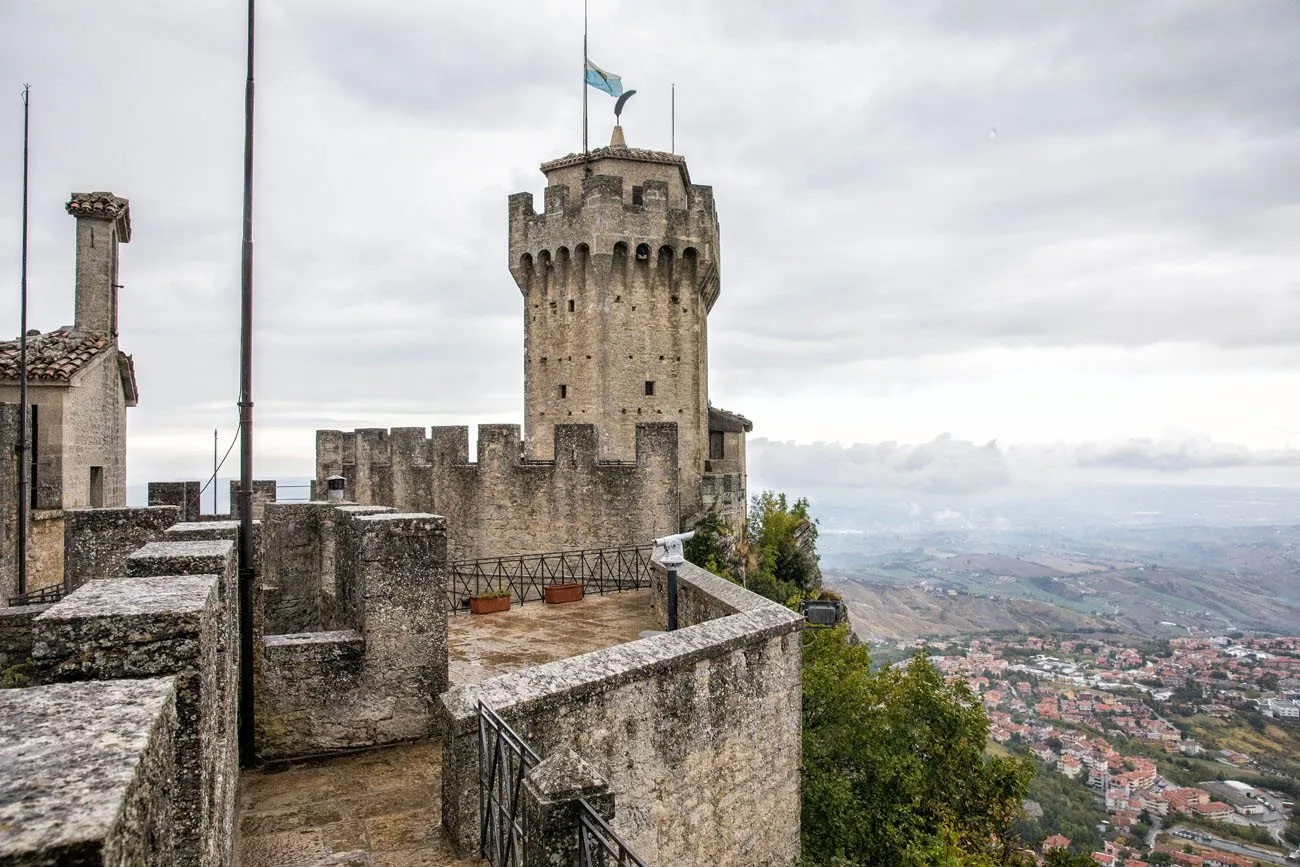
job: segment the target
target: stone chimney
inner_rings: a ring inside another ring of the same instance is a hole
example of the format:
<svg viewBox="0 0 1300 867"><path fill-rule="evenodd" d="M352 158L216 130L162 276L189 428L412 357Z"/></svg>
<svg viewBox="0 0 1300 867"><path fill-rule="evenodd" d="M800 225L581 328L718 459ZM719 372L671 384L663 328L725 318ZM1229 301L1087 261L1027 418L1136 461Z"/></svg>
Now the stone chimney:
<svg viewBox="0 0 1300 867"><path fill-rule="evenodd" d="M72 193L66 211L77 219L76 250L75 327L79 330L118 336L118 244L130 242L131 232L129 202L109 192L86 193Z"/></svg>

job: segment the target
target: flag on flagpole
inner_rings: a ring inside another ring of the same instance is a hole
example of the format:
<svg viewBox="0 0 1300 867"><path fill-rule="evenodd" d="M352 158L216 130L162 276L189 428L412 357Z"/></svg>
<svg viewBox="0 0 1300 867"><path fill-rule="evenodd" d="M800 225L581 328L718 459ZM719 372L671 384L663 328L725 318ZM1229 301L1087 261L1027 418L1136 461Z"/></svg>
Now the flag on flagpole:
<svg viewBox="0 0 1300 867"><path fill-rule="evenodd" d="M622 95L623 89L620 76L607 72L596 65L588 59L586 63L586 83L590 86L607 93L612 96L617 97Z"/></svg>

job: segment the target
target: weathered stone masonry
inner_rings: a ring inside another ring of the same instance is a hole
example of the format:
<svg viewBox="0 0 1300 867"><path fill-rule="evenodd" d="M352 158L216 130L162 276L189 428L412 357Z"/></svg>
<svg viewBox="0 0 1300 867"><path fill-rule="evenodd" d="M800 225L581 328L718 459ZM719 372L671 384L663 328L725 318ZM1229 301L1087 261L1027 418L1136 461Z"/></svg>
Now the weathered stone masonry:
<svg viewBox="0 0 1300 867"><path fill-rule="evenodd" d="M448 519L449 557L455 559L637 544L678 530L679 477L676 424L648 423L636 425L636 463L601 461L597 432L593 425L556 425L553 462L524 459L517 425L479 425L477 463L468 460L468 430L464 427L433 427L429 436L420 428L377 429L317 432L317 484L333 474L347 477L346 499L361 503L390 504L401 510L440 514Z"/></svg>
<svg viewBox="0 0 1300 867"><path fill-rule="evenodd" d="M480 699L494 708L545 757L575 752L608 782L616 803L612 825L651 865L791 865L799 854L799 780L801 749L801 619L794 613L686 563L679 576L694 600L682 611L687 628L451 690L444 697L443 826L463 856L473 851L478 835L476 708Z"/></svg>

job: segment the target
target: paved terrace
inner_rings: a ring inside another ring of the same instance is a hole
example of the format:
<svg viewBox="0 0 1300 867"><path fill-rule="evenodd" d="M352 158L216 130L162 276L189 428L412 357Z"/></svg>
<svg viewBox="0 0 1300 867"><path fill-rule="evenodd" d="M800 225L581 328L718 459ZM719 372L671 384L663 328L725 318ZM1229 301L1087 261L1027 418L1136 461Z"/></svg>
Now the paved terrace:
<svg viewBox="0 0 1300 867"><path fill-rule="evenodd" d="M241 780L240 867L438 867L476 863L457 860L441 834L441 741L426 741L337 757L299 762L244 774ZM482 616L458 614L449 618L450 685L474 683L501 674L635 640L645 631L662 628L653 611L651 590L589 597L581 602L557 606L535 603L514 607L508 612Z"/></svg>

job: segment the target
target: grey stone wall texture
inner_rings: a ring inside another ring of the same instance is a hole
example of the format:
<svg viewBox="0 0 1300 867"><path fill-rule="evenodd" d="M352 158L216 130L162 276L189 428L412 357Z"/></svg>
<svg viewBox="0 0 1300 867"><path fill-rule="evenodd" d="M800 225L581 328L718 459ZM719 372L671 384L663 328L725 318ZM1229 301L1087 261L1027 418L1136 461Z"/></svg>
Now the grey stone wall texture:
<svg viewBox="0 0 1300 867"><path fill-rule="evenodd" d="M337 563L346 629L264 636L258 680L258 751L264 759L298 756L427 737L436 732L438 696L447 689L446 522L442 517L422 514L374 513L374 509L344 506L332 509L338 541ZM303 504L267 512L268 541L273 527L293 525L275 512L321 517L320 504ZM268 574L274 554L268 551Z"/></svg>
<svg viewBox="0 0 1300 867"><path fill-rule="evenodd" d="M791 865L798 859L801 749L801 619L796 614L687 563L678 576L696 597L686 616L707 618L694 626L450 690L444 697L443 825L463 857L473 851L478 835L478 770L476 711L480 699L492 707L544 757L572 749L608 780L615 796L614 827L650 865Z"/></svg>
<svg viewBox="0 0 1300 867"><path fill-rule="evenodd" d="M448 519L450 557L458 559L637 544L678 530L680 498L676 424L663 422L637 424L635 463L602 462L596 429L588 424L554 426L554 461L525 460L517 425L479 425L476 463L469 462L467 427L433 427L428 437L421 428L376 429L317 432L317 485L332 474L347 477L346 499L363 504L390 504L401 510L440 514Z"/></svg>
<svg viewBox="0 0 1300 867"><path fill-rule="evenodd" d="M201 511L200 498L203 485L197 481L173 481L169 482L149 482L147 488L148 506L175 506L181 510L179 520L183 522L192 522L200 520Z"/></svg>
<svg viewBox="0 0 1300 867"><path fill-rule="evenodd" d="M0 865L7 867L50 867L54 865L102 865L116 867L168 867L176 863L172 830L176 816L174 785L177 729L176 686L172 677L48 685L0 692L0 829Z"/></svg>
<svg viewBox="0 0 1300 867"><path fill-rule="evenodd" d="M48 604L0 608L0 688L8 685L3 678L6 671L14 667L25 667L30 662L35 618L52 606Z"/></svg>
<svg viewBox="0 0 1300 867"><path fill-rule="evenodd" d="M127 577L89 582L36 619L32 655L37 677L47 682L176 676L178 729L175 754L176 815L174 823L176 864L226 866L233 863L234 822L238 777L236 740L237 644L234 545L231 541L151 542L126 559Z"/></svg>
<svg viewBox="0 0 1300 867"><path fill-rule="evenodd" d="M181 510L174 506L92 508L64 510L64 588L69 591L74 590L91 580L120 577L127 557L144 544L161 538L166 530L180 519Z"/></svg>
<svg viewBox="0 0 1300 867"><path fill-rule="evenodd" d="M273 480L252 480L252 505L254 520L262 519L265 504L277 502L277 482ZM240 518L239 501L240 484L238 480L231 480L229 484L230 508L230 518L236 520Z"/></svg>
<svg viewBox="0 0 1300 867"><path fill-rule="evenodd" d="M379 506L340 506L335 502L267 503L261 525L265 540L264 549L265 564L261 570L265 629L268 634L284 634L355 628L358 621L344 612L345 604L341 597L346 576L351 574L354 565L336 558L339 523L351 516L392 512L392 508Z"/></svg>

